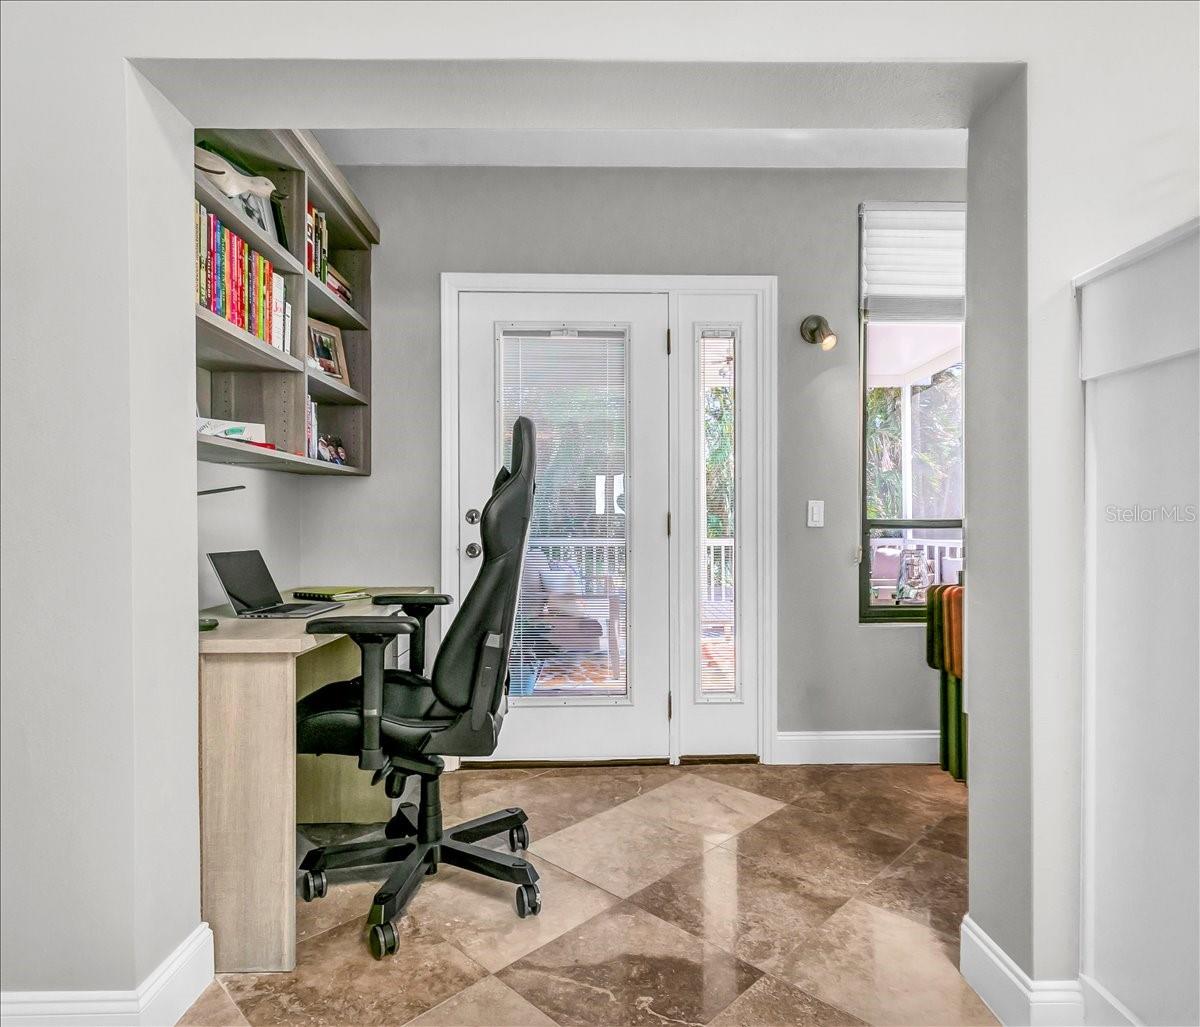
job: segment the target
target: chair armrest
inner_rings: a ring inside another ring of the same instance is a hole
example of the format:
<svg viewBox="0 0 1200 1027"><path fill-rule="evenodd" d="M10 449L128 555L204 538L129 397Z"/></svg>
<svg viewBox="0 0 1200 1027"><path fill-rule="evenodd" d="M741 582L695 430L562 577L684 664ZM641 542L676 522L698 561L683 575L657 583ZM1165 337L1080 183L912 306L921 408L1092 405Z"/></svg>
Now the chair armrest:
<svg viewBox="0 0 1200 1027"><path fill-rule="evenodd" d="M446 594L428 593L390 593L377 595L372 598L373 605L424 605L431 606L446 605L452 602L452 597Z"/></svg>
<svg viewBox="0 0 1200 1027"><path fill-rule="evenodd" d="M332 616L311 620L306 625L306 631L311 634L345 634L351 636L395 636L403 634L410 634L418 629L418 622L411 617L391 616Z"/></svg>
<svg viewBox="0 0 1200 1027"><path fill-rule="evenodd" d="M425 655L425 622L435 607L449 604L453 600L450 595L428 592L417 593L388 593L375 596L372 601L374 605L401 605L404 613L415 620L417 626L412 634L409 651L409 669L420 675L424 673Z"/></svg>
<svg viewBox="0 0 1200 1027"><path fill-rule="evenodd" d="M346 634L361 651L362 707L362 738L359 756L359 768L366 770L379 770L387 765L388 759L381 746L381 714L383 703L384 663L385 650L395 636L413 633L419 624L414 618L398 616L332 616L311 620L306 625L307 632L313 634Z"/></svg>

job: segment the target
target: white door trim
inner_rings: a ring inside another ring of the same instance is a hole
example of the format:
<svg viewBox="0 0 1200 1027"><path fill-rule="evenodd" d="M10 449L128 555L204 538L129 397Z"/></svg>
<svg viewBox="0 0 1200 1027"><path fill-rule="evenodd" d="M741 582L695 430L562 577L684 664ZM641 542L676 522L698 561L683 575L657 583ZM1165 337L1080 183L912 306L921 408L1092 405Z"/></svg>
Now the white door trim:
<svg viewBox="0 0 1200 1027"><path fill-rule="evenodd" d="M459 295L468 292L542 292L663 293L668 295L672 336L679 340L677 295L740 292L757 294L760 299L758 409L759 446L757 483L758 529L758 630L756 640L760 670L758 688L760 714L758 752L763 763L773 762L777 720L777 389L777 280L774 276L588 275L483 273L447 273L441 275L441 513L440 586L443 591L458 580L458 487L459 403L458 399ZM679 758L678 718L671 724L671 759ZM682 698L673 660L671 694L677 709ZM456 612L458 596L452 593L454 601L445 610L447 621Z"/></svg>

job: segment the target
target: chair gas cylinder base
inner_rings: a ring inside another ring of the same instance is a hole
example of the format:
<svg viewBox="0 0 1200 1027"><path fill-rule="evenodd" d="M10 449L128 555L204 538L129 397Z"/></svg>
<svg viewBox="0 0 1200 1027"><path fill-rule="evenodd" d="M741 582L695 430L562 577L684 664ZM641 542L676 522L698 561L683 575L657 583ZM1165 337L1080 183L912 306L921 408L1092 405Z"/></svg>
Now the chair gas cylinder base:
<svg viewBox="0 0 1200 1027"><path fill-rule="evenodd" d="M442 641L431 675L424 678L424 623L434 607L450 603L450 596L425 593L378 595L375 605L401 607L403 615L322 617L307 623L309 633L347 634L361 650L361 676L322 686L297 703L297 750L302 753L357 755L359 768L373 773L373 785L383 783L387 796L398 799L411 775L420 778L420 802L401 804L385 828L385 839L328 846L310 851L300 864L299 894L309 902L326 894L327 872L374 866L395 867L376 894L368 916L370 949L377 960L397 951L398 936L393 925L423 880L444 863L516 886L515 905L519 917L539 914L541 905L537 871L521 854L530 842L524 811L512 807L443 830L440 797L441 756L482 756L494 754L507 705L507 664L535 488L535 429L529 419L519 417L513 427L512 468L501 468L479 520L482 559L479 573ZM387 646L401 634L411 636L409 670L385 670L384 657ZM511 855L475 844L506 832Z"/></svg>
<svg viewBox="0 0 1200 1027"><path fill-rule="evenodd" d="M439 779L443 760L433 756L428 772L421 772L421 802L417 805L403 803L385 827L385 839L328 846L310 851L300 865L300 895L306 902L325 897L327 886L326 872L382 865L395 867L375 896L368 917L370 949L376 960L397 952L398 936L392 923L401 914L424 877L435 874L442 863L516 885L514 904L520 918L540 913L541 901L537 870L519 854L530 844L526 813L518 808L509 808L468 821L443 831L440 812ZM410 760L392 770L387 775L389 795L403 790L403 781L412 772ZM473 844L506 832L512 855Z"/></svg>

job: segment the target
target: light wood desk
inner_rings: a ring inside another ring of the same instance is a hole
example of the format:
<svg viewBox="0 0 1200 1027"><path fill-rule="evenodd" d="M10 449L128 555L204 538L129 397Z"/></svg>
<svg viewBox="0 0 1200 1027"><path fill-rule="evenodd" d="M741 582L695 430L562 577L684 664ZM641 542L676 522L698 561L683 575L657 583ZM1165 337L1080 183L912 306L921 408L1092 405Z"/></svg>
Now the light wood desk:
<svg viewBox="0 0 1200 1027"><path fill-rule="evenodd" d="M330 681L359 675L358 648L344 635L307 635L304 619L236 619L227 605L201 612L219 620L217 629L199 633L200 756L202 915L213 929L217 971L290 970L295 966L296 822L378 822L390 817L390 803L380 788L372 788L352 757L296 756L295 707L297 699ZM386 610L366 599L345 604L337 615L378 614ZM399 586L369 589L371 593L432 591L431 586Z"/></svg>

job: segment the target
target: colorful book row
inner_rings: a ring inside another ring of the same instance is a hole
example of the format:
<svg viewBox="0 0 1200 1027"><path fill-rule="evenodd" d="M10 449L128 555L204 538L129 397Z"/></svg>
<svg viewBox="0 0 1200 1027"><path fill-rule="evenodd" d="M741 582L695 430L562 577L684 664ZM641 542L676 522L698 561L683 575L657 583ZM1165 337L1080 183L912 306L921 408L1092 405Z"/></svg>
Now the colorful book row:
<svg viewBox="0 0 1200 1027"><path fill-rule="evenodd" d="M196 200L195 205L195 234L196 256L195 301L267 344L286 352L291 305L286 302L284 278L274 271L273 265Z"/></svg>

